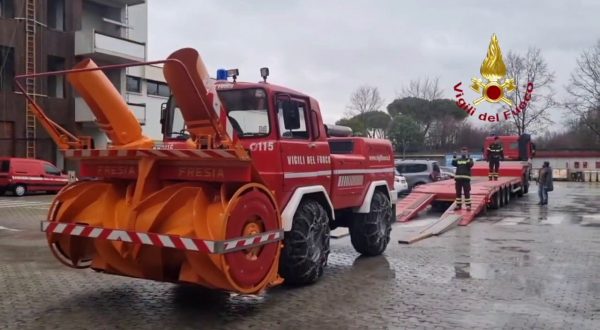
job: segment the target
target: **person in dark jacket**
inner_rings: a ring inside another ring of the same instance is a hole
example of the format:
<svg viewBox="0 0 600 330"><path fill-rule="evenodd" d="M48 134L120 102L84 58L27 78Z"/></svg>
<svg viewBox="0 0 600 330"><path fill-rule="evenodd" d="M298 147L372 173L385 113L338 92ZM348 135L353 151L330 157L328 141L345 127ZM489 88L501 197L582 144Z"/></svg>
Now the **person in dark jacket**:
<svg viewBox="0 0 600 330"><path fill-rule="evenodd" d="M488 176L490 181L497 180L499 175L499 171L500 161L504 159L503 148L502 144L499 140L498 136L494 135L494 141L487 149L487 153L489 165L489 172Z"/></svg>
<svg viewBox="0 0 600 330"><path fill-rule="evenodd" d="M550 166L548 161L545 161L542 168L539 171L537 183L538 183L538 193L540 200L537 205L547 205L548 201L548 194L549 188L553 186L552 169Z"/></svg>
<svg viewBox="0 0 600 330"><path fill-rule="evenodd" d="M455 210L460 210L462 206L462 191L464 193L466 208L469 212L471 209L471 202L470 193L471 187L470 183L471 179L471 169L474 164L473 160L469 156L467 148L463 147L461 150L461 157L457 158L455 153L452 162L452 166L456 167L455 178L456 202Z"/></svg>

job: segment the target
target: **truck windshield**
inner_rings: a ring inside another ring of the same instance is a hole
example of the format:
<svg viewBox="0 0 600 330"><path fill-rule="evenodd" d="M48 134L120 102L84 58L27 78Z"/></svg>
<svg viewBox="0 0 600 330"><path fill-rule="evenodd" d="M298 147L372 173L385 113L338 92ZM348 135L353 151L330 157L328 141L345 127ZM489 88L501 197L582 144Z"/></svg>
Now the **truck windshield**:
<svg viewBox="0 0 600 330"><path fill-rule="evenodd" d="M226 109L231 123L233 127L237 132L240 137L259 136L265 136L269 134L270 130L266 92L262 89L256 88L251 89L225 90L220 90L218 94Z"/></svg>
<svg viewBox="0 0 600 330"><path fill-rule="evenodd" d="M166 139L178 139L185 140L189 138L189 134L179 107L176 105L176 101L173 95L169 101L171 108L168 104L166 110L167 114L163 116L163 120L167 120L163 124L164 132Z"/></svg>
<svg viewBox="0 0 600 330"><path fill-rule="evenodd" d="M219 98L225 107L232 125L240 137L250 137L267 136L270 132L266 91L255 87L254 89L224 90L218 91ZM168 111L165 134L168 139L186 139L189 137L183 117L179 108L176 104L175 98L172 96L170 101L173 105Z"/></svg>

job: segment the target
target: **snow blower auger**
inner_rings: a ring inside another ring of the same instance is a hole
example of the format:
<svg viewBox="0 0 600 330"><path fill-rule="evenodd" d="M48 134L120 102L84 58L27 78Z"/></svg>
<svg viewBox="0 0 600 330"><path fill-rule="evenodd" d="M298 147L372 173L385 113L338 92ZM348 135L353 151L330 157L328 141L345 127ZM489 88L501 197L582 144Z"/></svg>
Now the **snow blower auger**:
<svg viewBox="0 0 600 330"><path fill-rule="evenodd" d="M272 191L266 187L244 148L240 145L199 54L194 49L181 49L163 61L99 67L89 58L81 62L72 70L16 77L16 79L65 73L68 81L86 102L97 119L98 125L110 139L112 145L105 149L93 149L89 139L72 135L49 119L38 105L26 94L31 110L68 158L79 159L81 176L88 178L66 186L54 199L47 218L41 225L53 254L65 265L77 268L90 267L97 271L152 280L195 284L210 288L249 294L283 282L278 273L283 234L281 212ZM102 70L164 62L165 77L182 114L189 136L185 143L157 148L152 140L142 134L141 127L123 99Z"/></svg>

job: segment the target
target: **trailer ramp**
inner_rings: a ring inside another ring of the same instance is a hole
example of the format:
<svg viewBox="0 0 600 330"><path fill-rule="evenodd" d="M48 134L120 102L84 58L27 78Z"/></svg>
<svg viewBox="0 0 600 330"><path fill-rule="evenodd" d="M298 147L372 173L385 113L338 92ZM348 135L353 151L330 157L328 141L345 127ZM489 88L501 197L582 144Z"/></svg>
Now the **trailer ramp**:
<svg viewBox="0 0 600 330"><path fill-rule="evenodd" d="M398 243L405 244L410 244L432 236L438 236L446 232L451 229L456 225L465 226L475 219L475 217L485 210L486 203L486 199L484 195L471 195L472 203L472 208L468 212L464 207L460 210L454 210L456 203L452 203L450 207L443 213L439 220L438 220L426 227L416 233L407 233L401 236Z"/></svg>
<svg viewBox="0 0 600 330"><path fill-rule="evenodd" d="M397 203L396 207L397 221L400 222L405 222L410 220L414 218L420 212L430 205L435 198L435 194L424 193L420 192L412 192L403 199Z"/></svg>
<svg viewBox="0 0 600 330"><path fill-rule="evenodd" d="M463 216L459 214L444 214L440 219L427 226L421 230L415 233L406 233L401 236L398 241L401 244L410 244L432 236L440 235L445 232L449 230L460 222Z"/></svg>

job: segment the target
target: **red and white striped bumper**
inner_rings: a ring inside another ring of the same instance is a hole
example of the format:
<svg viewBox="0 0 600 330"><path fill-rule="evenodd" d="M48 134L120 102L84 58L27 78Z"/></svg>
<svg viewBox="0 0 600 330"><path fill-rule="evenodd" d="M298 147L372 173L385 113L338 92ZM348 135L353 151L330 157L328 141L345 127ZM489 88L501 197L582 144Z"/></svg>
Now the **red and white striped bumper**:
<svg viewBox="0 0 600 330"><path fill-rule="evenodd" d="M96 227L73 223L65 223L49 221L41 221L41 232L83 237L116 241L161 247L166 248L172 248L187 251L194 251L215 254L222 254L251 248L271 243L282 240L284 236L283 229L270 231L254 235L219 241L206 240L202 239L153 233L146 233Z"/></svg>
<svg viewBox="0 0 600 330"><path fill-rule="evenodd" d="M237 159L237 156L234 150L228 149L194 150L196 149L158 149L136 150L114 149L101 150L99 149L70 149L64 151L65 157L70 158L86 159L91 158L119 158L123 159L130 158L150 157L163 158L175 158L183 160L190 159L198 160L207 159Z"/></svg>

